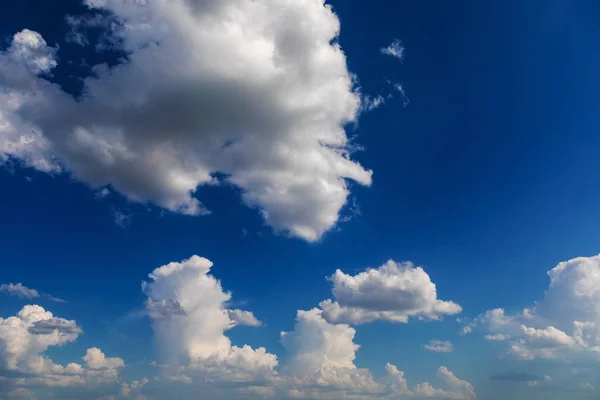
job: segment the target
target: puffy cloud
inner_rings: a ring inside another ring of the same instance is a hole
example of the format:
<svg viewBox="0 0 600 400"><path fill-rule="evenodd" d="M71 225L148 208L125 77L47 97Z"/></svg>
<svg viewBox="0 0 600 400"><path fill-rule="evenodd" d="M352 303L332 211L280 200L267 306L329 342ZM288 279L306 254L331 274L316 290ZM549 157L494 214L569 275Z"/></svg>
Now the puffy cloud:
<svg viewBox="0 0 600 400"><path fill-rule="evenodd" d="M284 366L282 378L287 378L288 397L295 398L325 399L354 398L367 400L380 398L391 399L410 397L435 397L441 399L471 400L476 398L474 390L471 384L458 378L444 366L439 369L438 375L446 385L448 389L438 389L425 382L410 389L402 371L388 362L385 367L388 376L381 379L374 379L370 371L356 366L354 362L359 346L354 343L355 329L345 324L331 324L323 316L323 310L313 309L308 311L298 311L294 331L281 333L281 342L289 354L289 362Z"/></svg>
<svg viewBox="0 0 600 400"><path fill-rule="evenodd" d="M254 349L247 345L240 347L232 345L225 332L241 322L231 319L230 315L244 316L247 320L252 313L246 314L240 310L232 311L226 309L225 305L231 298L231 294L224 291L219 281L209 274L212 264L208 259L197 256L193 256L181 262L173 262L155 269L149 276L150 281L142 284L143 291L148 297L147 305L150 310L157 342L165 362L172 365L181 365L188 369L188 373L201 373L205 378L238 381L252 381L271 377L278 362L276 356L267 352L264 348ZM165 318L167 308L171 317L175 308L176 318Z"/></svg>
<svg viewBox="0 0 600 400"><path fill-rule="evenodd" d="M400 60L403 60L405 48L404 47L401 40L398 39L394 39L391 44L386 47L380 49L381 53L387 55L394 57Z"/></svg>
<svg viewBox="0 0 600 400"><path fill-rule="evenodd" d="M11 384L61 387L91 385L97 385L103 383L115 382L118 376L118 370L124 366L123 360L119 358L106 358L102 352L96 348L88 349L86 354L83 358L86 366L76 363L70 363L64 366L55 363L43 353L52 346L61 346L76 340L82 331L75 321L62 318L54 317L52 313L37 305L26 305L14 316L6 318L0 318L0 369Z"/></svg>
<svg viewBox="0 0 600 400"><path fill-rule="evenodd" d="M356 331L349 325L329 322L324 316L324 311L317 308L306 311L298 310L294 330L281 333L281 343L286 352L285 363L280 366L277 357L262 348L254 349L248 345L234 346L226 335L228 330L241 323L257 325L258 321L250 311L226 309L232 297L210 273L213 265L208 259L197 256L178 262L172 262L155 269L149 275L150 280L141 285L148 298L147 302L156 314L150 313L157 343L165 363L157 364L166 376L166 381L183 383L192 388L196 385L214 385L204 390L227 390L228 398L238 396L242 398L369 399L383 398L392 400L403 394L427 397L426 390L410 390L402 372L391 364L386 366L387 376L376 380L368 369L360 368L354 364L359 345L354 342ZM463 395L465 391L459 380L451 381L452 373L444 370L447 389L436 389L427 384L427 388L435 391L438 398L449 399L472 399ZM123 394L130 391L130 385L122 385ZM162 312L175 308L177 312Z"/></svg>
<svg viewBox="0 0 600 400"><path fill-rule="evenodd" d="M336 41L340 28L338 17L323 0L281 1L277 0L209 2L188 0L106 1L86 0L88 6L117 21L106 25L128 59L116 67L94 66L94 75L83 80L84 94L79 101L36 74L47 72L56 65L55 53L36 32L23 31L14 36L12 46L0 56L0 75L9 77L0 89L0 155L17 158L42 171L69 170L79 179L97 188L108 184L134 202L150 202L169 210L189 215L202 215L208 212L193 194L199 185L217 184L216 173L241 190L245 204L259 209L266 222L276 230L314 242L335 225L349 194L348 179L369 186L372 174L350 158L351 145L343 126L357 119L361 101L341 48Z"/></svg>
<svg viewBox="0 0 600 400"><path fill-rule="evenodd" d="M29 288L25 286L20 283L15 284L11 283L7 283L9 284L4 284L0 285L0 293L5 293L12 296L18 296L16 297L26 298L30 299L40 297L40 295L38 291L34 289Z"/></svg>
<svg viewBox="0 0 600 400"><path fill-rule="evenodd" d="M369 269L353 276L338 270L329 278L333 284L332 294L335 300L325 300L319 304L324 311L323 316L330 322L340 322L354 324L368 323L377 320L383 320L406 323L410 317L417 317L421 319L440 319L444 315L452 315L461 312L461 307L454 302L438 300L435 284L431 281L429 275L420 267L416 267L410 262L398 263L390 259L387 263L376 269Z"/></svg>
<svg viewBox="0 0 600 400"><path fill-rule="evenodd" d="M48 72L57 65L56 58L56 49L49 47L45 41L39 33L32 31L28 29L24 29L14 35L11 45L7 52L9 57L25 67L35 74Z"/></svg>
<svg viewBox="0 0 600 400"><path fill-rule="evenodd" d="M428 344L424 345L424 348L431 351L436 352L442 352L446 353L451 352L454 350L453 344L449 341L431 340L430 340Z"/></svg>
<svg viewBox="0 0 600 400"><path fill-rule="evenodd" d="M354 363L355 353L360 347L353 342L356 331L347 325L343 324L330 324L323 317L323 311L316 309L306 311L298 311L294 332L281 332L281 343L290 355L290 361L285 367L285 372L293 377L296 385L309 387L314 386L325 388L355 392L376 393L381 391L381 387L376 383L368 370L357 368Z"/></svg>
<svg viewBox="0 0 600 400"><path fill-rule="evenodd" d="M458 378L446 367L443 366L438 369L438 376L445 382L449 389L436 389L426 382L422 384L417 385L415 392L418 395L425 397L430 397L459 400L472 400L477 398L473 387L470 383Z"/></svg>
<svg viewBox="0 0 600 400"><path fill-rule="evenodd" d="M509 316L502 308L486 311L466 327L470 329L477 327L482 328L490 333L485 337L489 340L502 340L513 339L509 344L508 353L518 359L551 358L569 358L573 352L594 353L600 350L600 255L591 257L579 257L560 263L548 272L550 284L542 300L536 302L533 308L526 308L521 312Z"/></svg>
<svg viewBox="0 0 600 400"><path fill-rule="evenodd" d="M138 392L150 381L145 377L139 381L135 380L133 381L129 384L125 382L122 384L120 392L122 396L129 397L132 392Z"/></svg>

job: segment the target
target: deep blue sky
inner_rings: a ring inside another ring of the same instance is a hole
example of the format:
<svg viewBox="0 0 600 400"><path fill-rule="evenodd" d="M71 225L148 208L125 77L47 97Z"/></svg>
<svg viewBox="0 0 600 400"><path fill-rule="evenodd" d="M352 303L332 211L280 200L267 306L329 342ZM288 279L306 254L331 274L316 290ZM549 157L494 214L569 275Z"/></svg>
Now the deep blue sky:
<svg viewBox="0 0 600 400"><path fill-rule="evenodd" d="M364 149L352 156L374 172L372 187L351 186L362 213L314 244L274 234L256 211L243 205L237 188L204 186L196 192L213 214L201 217L189 217L161 211L157 206L133 204L116 194L100 200L90 188L65 174L53 176L14 164L0 168L1 282L19 282L70 301L65 304L45 304L56 314L78 320L86 333L68 347L50 350L59 362L94 345L141 364L151 360L152 341L148 321L125 317L141 308L144 298L138 285L154 267L197 254L214 261L214 275L268 326L259 330L242 327L231 332L232 339L282 353L278 332L292 329L295 310L311 308L330 295L330 284L325 278L339 268L348 273L379 266L388 259L409 260L424 267L437 286L439 297L461 303L466 318L499 306L515 312L541 298L549 283L545 273L560 261L598 253L600 206L599 170L600 126L600 54L598 50L600 5L593 1L411 1L331 1L342 25L339 42L346 53L349 70L357 75L363 92L375 95L391 92L386 79L402 83L410 102L405 108L399 96L361 117L357 126L347 128ZM499 357L502 346L457 336L461 326L451 316L442 323L373 324L357 327L358 364L381 374L386 361L394 361L415 382L426 379L433 365L451 364L453 372L474 384L481 399L493 399L498 390L510 396L513 384L488 379L493 372L517 369L538 371L536 362L524 366ZM39 32L50 45L58 44L60 60L86 56L91 65L99 55L65 42L65 15L83 11L76 0L54 3L26 0L2 6L0 36L4 39L25 28ZM462 351L423 358L423 338L449 338ZM76 78L87 71L62 64L52 78L72 93L78 90ZM401 39L406 49L403 62L378 52L394 38ZM4 297L0 302L0 314L5 317L19 310L23 302ZM113 223L115 210L132 216L126 229ZM114 62L115 54L101 56Z"/></svg>

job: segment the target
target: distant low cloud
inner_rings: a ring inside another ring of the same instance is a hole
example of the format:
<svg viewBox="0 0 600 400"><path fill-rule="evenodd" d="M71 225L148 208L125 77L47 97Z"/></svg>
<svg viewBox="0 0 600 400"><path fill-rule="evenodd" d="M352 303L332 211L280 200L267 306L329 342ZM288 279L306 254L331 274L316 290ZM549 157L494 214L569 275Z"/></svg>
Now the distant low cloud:
<svg viewBox="0 0 600 400"><path fill-rule="evenodd" d="M436 352L448 353L453 351L454 349L453 344L449 341L431 340L428 344L424 345L424 348L431 351Z"/></svg>
<svg viewBox="0 0 600 400"><path fill-rule="evenodd" d="M381 53L387 55L394 57L400 60L403 60L405 49L401 40L397 39L394 39L391 44L386 47L380 49Z"/></svg>
<svg viewBox="0 0 600 400"><path fill-rule="evenodd" d="M38 290L27 287L20 283L13 284L12 282L7 284L0 284L0 293L25 299L32 299L37 298L44 297L54 302L61 303L66 303L66 301L60 298L50 295L46 293L39 292Z"/></svg>

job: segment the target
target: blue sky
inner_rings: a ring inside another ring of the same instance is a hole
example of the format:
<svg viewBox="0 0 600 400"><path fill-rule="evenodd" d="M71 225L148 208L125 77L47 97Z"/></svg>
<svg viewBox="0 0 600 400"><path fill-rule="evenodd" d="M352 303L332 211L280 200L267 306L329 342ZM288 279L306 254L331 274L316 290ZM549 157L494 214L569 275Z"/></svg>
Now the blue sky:
<svg viewBox="0 0 600 400"><path fill-rule="evenodd" d="M403 399L597 399L600 334L600 260L597 246L600 191L597 187L600 109L598 5L591 1L428 2L350 1L178 1L66 0L58 4L29 0L3 7L0 30L0 210L2 253L0 291L0 397L102 399L224 398Z"/></svg>

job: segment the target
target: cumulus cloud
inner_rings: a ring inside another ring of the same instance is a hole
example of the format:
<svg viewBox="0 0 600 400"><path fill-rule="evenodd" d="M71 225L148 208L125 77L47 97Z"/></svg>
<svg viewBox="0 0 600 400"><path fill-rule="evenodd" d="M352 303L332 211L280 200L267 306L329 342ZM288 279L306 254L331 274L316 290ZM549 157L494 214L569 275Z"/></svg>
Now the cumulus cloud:
<svg viewBox="0 0 600 400"><path fill-rule="evenodd" d="M428 344L424 345L424 348L431 351L436 352L441 352L445 353L452 352L454 349L453 345L450 341L430 340Z"/></svg>
<svg viewBox="0 0 600 400"><path fill-rule="evenodd" d="M51 346L61 346L76 340L82 331L75 321L56 317L52 313L37 305L26 305L14 316L6 318L0 318L0 370L5 382L10 385L21 385L61 387L84 386L115 382L118 376L118 370L124 367L124 361L119 358L108 358L97 348L88 349L86 354L83 358L84 365L77 363L70 363L65 366L54 363L45 353Z"/></svg>
<svg viewBox="0 0 600 400"><path fill-rule="evenodd" d="M256 318L251 321L250 316L254 317L252 313L245 313L240 310L228 310L225 305L231 298L231 294L223 290L221 283L209 273L213 263L207 259L196 255L181 262L172 262L155 269L149 276L150 280L142 285L143 291L148 297L147 306L152 310L148 313L152 318L157 343L162 353L163 361L171 365L181 365L188 369L188 375L199 374L204 378L240 381L251 381L265 379L273 375L278 362L277 357L269 353L263 348L254 349L247 345L240 347L232 345L225 332L241 322L257 322ZM240 318L236 320L231 318L231 314ZM165 318L165 314L178 317Z"/></svg>
<svg viewBox="0 0 600 400"><path fill-rule="evenodd" d="M308 311L298 311L294 331L281 333L281 342L289 354L289 362L283 367L284 377L289 376L288 386L292 386L287 393L290 398L330 399L349 398L374 399L392 399L409 397L433 397L441 399L471 400L477 398L471 384L458 378L445 367L440 367L438 375L448 388L444 389L435 388L427 382L419 384L410 389L402 371L389 362L385 367L387 376L376 380L368 369L358 368L354 362L359 346L354 343L355 329L345 324L331 324L323 316L323 310L313 309Z"/></svg>
<svg viewBox="0 0 600 400"><path fill-rule="evenodd" d="M597 353L600 349L600 255L592 257L579 257L560 263L548 272L550 283L542 300L536 302L532 308L526 308L519 313L508 314L501 308L490 310L477 317L471 324L467 325L468 329L479 328L487 331L487 340L506 340L513 339L509 343L508 353L515 358L528 360L536 358L569 358L575 353Z"/></svg>
<svg viewBox="0 0 600 400"><path fill-rule="evenodd" d="M325 312L318 308L298 312L293 330L281 333L281 343L286 352L285 361L281 366L277 357L263 348L255 349L247 345L235 346L226 334L228 330L240 324L258 326L261 322L249 311L226 308L232 297L211 274L212 262L197 255L179 262L172 262L155 269L149 275L149 281L142 284L143 292L149 297L146 304L157 315L150 314L158 348L162 351L160 367L168 382L186 383L188 387L211 384L210 388L227 388L227 397L254 398L293 398L318 399L359 398L364 400L385 398L390 400L406 394L416 397L432 397L434 393L439 399L469 399L463 381L450 379L455 375L445 369L440 376L447 388L438 390L427 383L409 390L404 373L391 364L386 366L387 376L374 378L370 370L358 367L355 362L359 345L354 342L356 330L347 324L329 322L324 316ZM123 385L124 393L130 390L130 385ZM234 395L230 385L235 385Z"/></svg>
<svg viewBox="0 0 600 400"><path fill-rule="evenodd" d="M335 225L349 194L349 181L370 186L372 173L350 158L351 146L343 126L358 119L361 97L347 68L345 56L336 40L341 26L333 9L322 0L282 1L277 0L210 2L186 0L106 1L86 0L87 7L117 21L106 25L114 42L127 56L126 61L109 69L105 64L93 67L94 75L83 80L84 94L78 101L37 74L49 72L56 65L55 48L49 47L39 34L25 30L16 34L8 50L0 54L0 75L7 77L0 89L0 155L15 158L42 171L68 170L77 178L97 188L108 184L134 202L150 202L172 211L189 215L201 215L209 212L193 194L198 186L218 183L215 173L241 190L244 203L259 209L266 222L276 230L314 242ZM75 40L84 43L86 39L78 36Z"/></svg>
<svg viewBox="0 0 600 400"><path fill-rule="evenodd" d="M451 301L438 300L436 287L428 275L421 267L416 267L411 262L398 263L390 259L387 263L376 269L369 269L353 276L338 270L329 278L333 285L332 293L335 300L328 299L320 303L324 316L328 321L338 323L362 324L378 320L406 323L410 317L433 320L441 319L443 315L452 315L461 312L461 306Z"/></svg>
<svg viewBox="0 0 600 400"><path fill-rule="evenodd" d="M381 53L387 55L394 57L400 60L403 60L405 48L404 47L401 40L398 39L394 39L391 44L386 47L380 49Z"/></svg>

